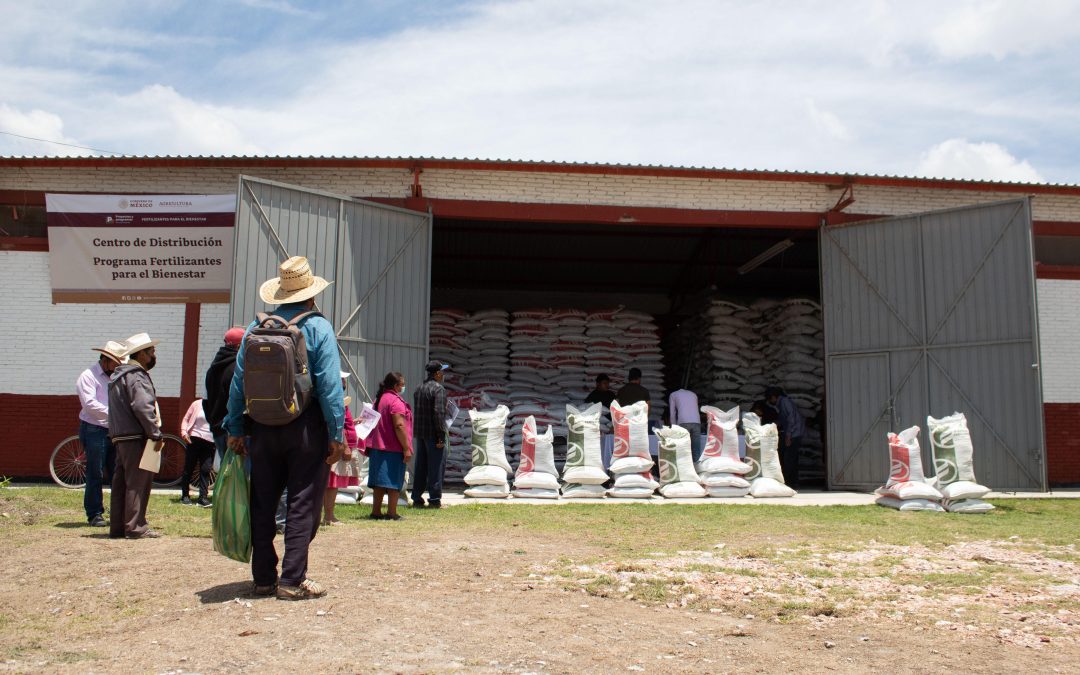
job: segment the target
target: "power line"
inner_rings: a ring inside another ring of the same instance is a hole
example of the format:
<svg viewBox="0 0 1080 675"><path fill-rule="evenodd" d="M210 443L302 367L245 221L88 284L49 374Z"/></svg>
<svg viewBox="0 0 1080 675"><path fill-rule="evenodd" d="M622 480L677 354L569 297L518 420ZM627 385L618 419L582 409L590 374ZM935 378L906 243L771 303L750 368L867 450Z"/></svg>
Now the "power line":
<svg viewBox="0 0 1080 675"><path fill-rule="evenodd" d="M95 152L104 153L114 155L125 155L126 153L117 152L108 150L99 149L73 144L46 139L32 137L5 131L0 131L1 134L29 140L54 144L69 147L88 150Z"/></svg>

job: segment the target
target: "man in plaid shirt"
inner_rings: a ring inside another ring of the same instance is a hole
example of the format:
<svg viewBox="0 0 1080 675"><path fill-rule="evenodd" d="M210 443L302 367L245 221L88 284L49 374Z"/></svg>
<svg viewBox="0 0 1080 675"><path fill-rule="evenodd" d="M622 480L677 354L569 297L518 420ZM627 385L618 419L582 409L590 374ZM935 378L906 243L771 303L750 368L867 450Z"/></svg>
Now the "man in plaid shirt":
<svg viewBox="0 0 1080 675"><path fill-rule="evenodd" d="M414 507L423 507L425 503L421 496L426 489L429 496L428 505L432 508L441 508L442 485L445 463L445 445L447 429L447 403L446 390L442 384L445 371L450 366L437 361L431 361L426 365L427 379L414 393L413 422L415 458L412 497Z"/></svg>

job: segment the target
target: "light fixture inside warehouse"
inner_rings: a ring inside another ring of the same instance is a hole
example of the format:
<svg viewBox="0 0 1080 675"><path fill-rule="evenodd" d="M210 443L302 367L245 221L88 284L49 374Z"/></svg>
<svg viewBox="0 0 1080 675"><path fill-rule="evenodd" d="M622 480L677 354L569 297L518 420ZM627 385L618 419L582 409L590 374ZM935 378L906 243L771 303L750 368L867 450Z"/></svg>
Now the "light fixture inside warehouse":
<svg viewBox="0 0 1080 675"><path fill-rule="evenodd" d="M748 273L777 255L794 245L792 240L786 239L779 242L741 266L737 271L739 275L744 275Z"/></svg>

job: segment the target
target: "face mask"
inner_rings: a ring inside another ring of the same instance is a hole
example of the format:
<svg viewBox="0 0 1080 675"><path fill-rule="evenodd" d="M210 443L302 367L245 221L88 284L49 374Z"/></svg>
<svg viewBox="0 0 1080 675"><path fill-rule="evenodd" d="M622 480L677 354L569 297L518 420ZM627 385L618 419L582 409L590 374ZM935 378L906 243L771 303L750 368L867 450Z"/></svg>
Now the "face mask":
<svg viewBox="0 0 1080 675"><path fill-rule="evenodd" d="M406 389L407 388L403 387L402 388L399 393L399 395L404 396Z"/></svg>
<svg viewBox="0 0 1080 675"><path fill-rule="evenodd" d="M156 364L156 355L152 356L149 362L144 368L148 371L152 369L153 369Z"/></svg>

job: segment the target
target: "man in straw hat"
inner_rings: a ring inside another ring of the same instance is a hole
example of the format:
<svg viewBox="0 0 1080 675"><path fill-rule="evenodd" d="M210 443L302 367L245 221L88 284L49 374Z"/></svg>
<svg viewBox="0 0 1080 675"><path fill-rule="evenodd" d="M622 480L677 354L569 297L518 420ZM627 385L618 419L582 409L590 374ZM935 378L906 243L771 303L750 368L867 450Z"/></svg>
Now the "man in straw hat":
<svg viewBox="0 0 1080 675"><path fill-rule="evenodd" d="M344 455L344 396L340 381L340 361L334 329L328 320L316 313L300 320L298 326L305 339L314 403L288 423L278 426L262 424L244 415L246 407L244 374L245 350L254 322L250 325L238 352L224 427L229 434L228 445L237 454L251 454L252 571L255 595L275 595L281 599L306 599L325 595L323 587L307 577L309 545L319 527L323 495L328 481L329 468ZM331 283L313 274L307 259L296 255L280 264L278 277L268 280L260 288L260 297L266 304L277 305L274 315L288 321L315 309L315 297ZM284 538L284 553L278 577L278 558L273 541L276 533L275 515L280 497L287 488L287 517ZM248 436L245 441L245 422Z"/></svg>
<svg viewBox="0 0 1080 675"><path fill-rule="evenodd" d="M108 428L109 420L108 386L110 377L115 368L127 361L123 354L126 350L125 344L110 340L102 347L93 347L93 351L100 352L98 360L95 364L81 373L76 382L76 390L81 406L79 417L79 437L86 459L86 469L84 493L84 508L88 523L94 527L103 527L107 525L104 515L103 494L103 481L111 478L115 461L115 449L109 438Z"/></svg>
<svg viewBox="0 0 1080 675"><path fill-rule="evenodd" d="M154 473L139 467L147 441L153 441L155 451L160 452L163 445L160 412L157 405L156 390L148 372L156 365L156 346L160 341L151 339L147 333L139 333L126 339L128 363L117 367L112 374L109 387L109 435L116 447L117 460L112 483L110 518L110 538L156 538L161 535L147 526L146 512Z"/></svg>

